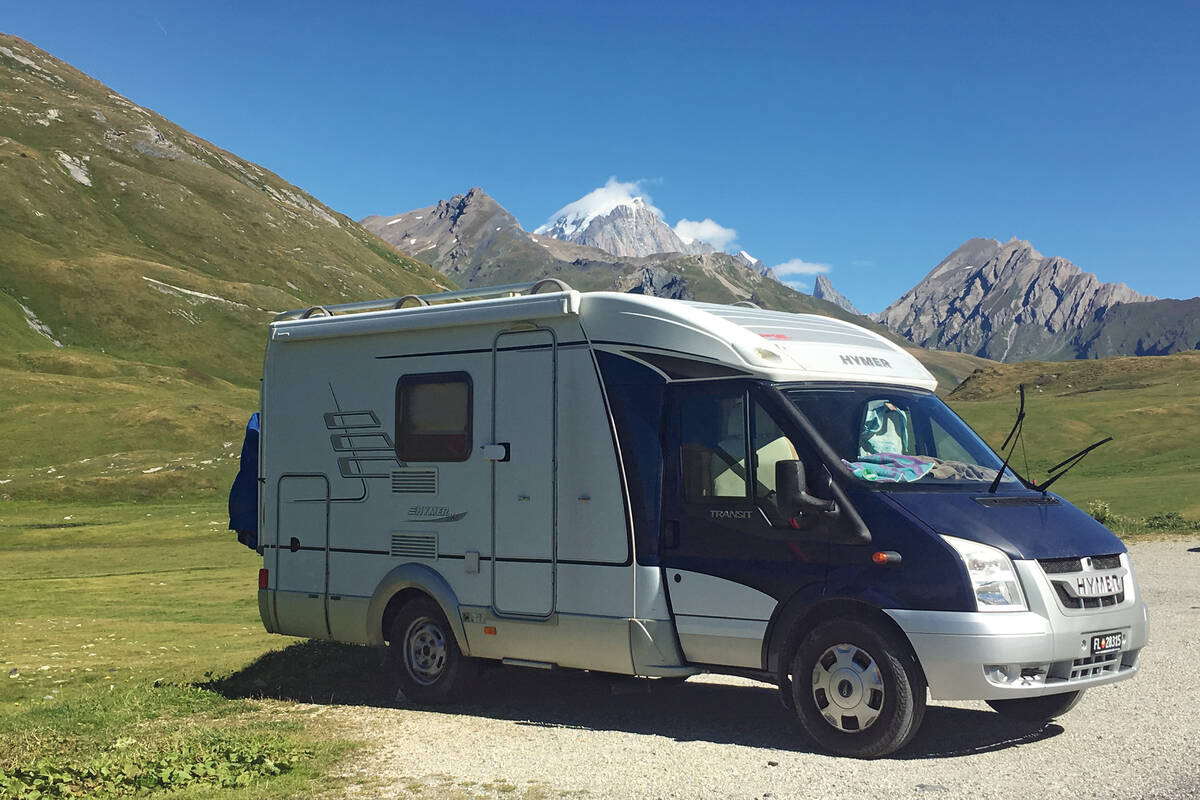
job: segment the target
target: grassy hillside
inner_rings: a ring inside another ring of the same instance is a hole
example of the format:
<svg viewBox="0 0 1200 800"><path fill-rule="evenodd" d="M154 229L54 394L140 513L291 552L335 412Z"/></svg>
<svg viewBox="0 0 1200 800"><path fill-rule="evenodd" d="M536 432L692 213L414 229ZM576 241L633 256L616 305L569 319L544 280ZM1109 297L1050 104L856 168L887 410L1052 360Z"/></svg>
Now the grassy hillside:
<svg viewBox="0 0 1200 800"><path fill-rule="evenodd" d="M0 289L0 293L30 309L60 343L146 363L197 370L242 385L254 385L259 374L264 324L277 311L317 302L348 301L432 290L447 281L429 267L392 250L352 221L271 173L197 137L18 38L0 34ZM12 352L14 331L27 327L7 305L0 318L0 350Z"/></svg>
<svg viewBox="0 0 1200 800"><path fill-rule="evenodd" d="M1096 500L1107 502L1113 513L1135 520L1173 511L1195 522L1200 519L1200 471L1196 471L1196 445L1200 438L1200 352L1188 352L1165 356L1125 357L1073 362L1031 362L987 367L970 376L946 400L997 449L1013 423L1017 407L1016 385L1024 382L1027 394L1024 451L1019 445L1011 462L1023 474L1041 480L1047 468L1095 441L1111 435L1114 441L1094 451L1053 488L1081 506Z"/></svg>
<svg viewBox="0 0 1200 800"><path fill-rule="evenodd" d="M450 285L437 271L392 249L352 221L266 170L204 141L18 38L0 34L0 412L0 440L7 444L0 462L0 498L130 499L212 495L221 504L232 476L245 420L256 406L267 324L275 312L320 303L351 301L438 290Z"/></svg>

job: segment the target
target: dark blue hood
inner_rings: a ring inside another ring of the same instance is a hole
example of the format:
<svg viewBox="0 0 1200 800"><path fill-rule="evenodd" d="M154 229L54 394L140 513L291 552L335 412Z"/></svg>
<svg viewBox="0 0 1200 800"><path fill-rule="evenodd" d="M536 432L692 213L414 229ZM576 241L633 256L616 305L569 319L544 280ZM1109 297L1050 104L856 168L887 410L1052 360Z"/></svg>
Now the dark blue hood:
<svg viewBox="0 0 1200 800"><path fill-rule="evenodd" d="M1119 538L1080 509L1051 493L1045 498L1040 493L1004 494L990 495L985 492L933 491L907 491L883 492L889 499L898 504L938 533L980 542L999 548L1014 558L1031 559L1085 556L1125 552L1125 547ZM1045 499L1055 499L1058 503L1046 504Z"/></svg>

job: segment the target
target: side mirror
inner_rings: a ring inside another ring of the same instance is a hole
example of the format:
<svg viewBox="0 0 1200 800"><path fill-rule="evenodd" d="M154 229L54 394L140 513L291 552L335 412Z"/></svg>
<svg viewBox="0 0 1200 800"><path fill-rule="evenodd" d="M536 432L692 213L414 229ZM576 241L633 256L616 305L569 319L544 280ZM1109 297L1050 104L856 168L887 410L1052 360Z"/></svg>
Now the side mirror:
<svg viewBox="0 0 1200 800"><path fill-rule="evenodd" d="M783 460L775 463L776 493L781 511L788 515L807 512L831 512L837 510L834 501L821 499L808 494L806 477L803 463L798 460Z"/></svg>

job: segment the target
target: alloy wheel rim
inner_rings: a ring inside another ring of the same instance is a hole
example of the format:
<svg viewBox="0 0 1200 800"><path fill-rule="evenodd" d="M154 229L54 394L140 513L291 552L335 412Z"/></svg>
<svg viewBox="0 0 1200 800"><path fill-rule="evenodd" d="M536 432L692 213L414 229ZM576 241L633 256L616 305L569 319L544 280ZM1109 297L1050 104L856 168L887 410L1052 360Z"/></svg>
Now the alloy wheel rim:
<svg viewBox="0 0 1200 800"><path fill-rule="evenodd" d="M876 722L881 712L885 696L885 689L882 673L874 658L864 649L850 643L839 643L826 649L814 666L812 674L812 692L818 711L829 725L844 733L857 733L867 729Z"/></svg>

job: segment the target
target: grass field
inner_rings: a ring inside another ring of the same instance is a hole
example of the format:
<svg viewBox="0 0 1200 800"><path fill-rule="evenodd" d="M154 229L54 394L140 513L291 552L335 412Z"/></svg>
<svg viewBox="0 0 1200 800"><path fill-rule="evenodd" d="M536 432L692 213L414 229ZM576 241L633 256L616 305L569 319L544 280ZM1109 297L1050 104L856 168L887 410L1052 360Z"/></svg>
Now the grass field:
<svg viewBox="0 0 1200 800"><path fill-rule="evenodd" d="M1111 435L1114 441L1096 450L1052 488L1083 508L1095 500L1107 503L1115 517L1107 523L1120 532L1136 532L1145 528L1145 519L1172 513L1180 515L1183 528L1200 528L1200 470L1196 469L1196 447L1200 439L1200 352L1191 351L1170 356L1115 358L1091 361L1057 362L1030 362L986 367L963 382L946 401L997 449L1016 419L1018 383L1025 383L1027 399L1023 446L1019 445L1010 463L1021 473L1042 481L1049 467L1097 440Z"/></svg>
<svg viewBox="0 0 1200 800"><path fill-rule="evenodd" d="M30 337L21 353L0 356L0 437L8 444L0 479L0 798L97 796L171 790L173 798L340 797L336 763L355 746L322 728L321 709L330 702L386 705L396 701L373 650L269 636L258 619L255 588L259 560L226 530L225 497L236 468L244 420L258 403L255 391L198 373L50 346ZM1012 464L1039 479L1048 466L1107 434L1117 440L1096 452L1053 488L1081 506L1101 500L1111 508L1110 526L1126 537L1195 529L1200 518L1200 473L1192 469L1193 427L1200 418L1200 352L1157 358L985 366L948 397L952 406L997 447L1014 419L1017 382L1028 385L1026 433ZM1146 520L1174 513L1158 528Z"/></svg>
<svg viewBox="0 0 1200 800"><path fill-rule="evenodd" d="M0 582L4 586L0 618L0 797L81 797L170 788L174 797L211 797L221 787L225 798L266 798L318 794L336 784L319 778L324 768L349 746L313 733L314 707L241 699L267 688L253 665L261 657L298 641L265 634L258 618L255 588L259 563L256 554L238 545L225 529L222 506L209 502L106 505L8 502L0 506ZM16 788L40 782L41 795ZM303 685L303 672L289 678Z"/></svg>

